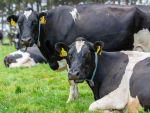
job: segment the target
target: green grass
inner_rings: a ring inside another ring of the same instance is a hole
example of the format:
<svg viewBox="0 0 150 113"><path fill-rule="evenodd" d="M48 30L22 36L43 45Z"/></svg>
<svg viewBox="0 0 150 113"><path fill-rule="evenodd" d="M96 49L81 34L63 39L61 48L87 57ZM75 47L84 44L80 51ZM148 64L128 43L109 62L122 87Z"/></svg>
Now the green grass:
<svg viewBox="0 0 150 113"><path fill-rule="evenodd" d="M94 101L92 92L86 83L80 84L78 85L79 87L80 98L76 100L72 100L71 102L67 104L66 102L68 98L70 89L68 82L67 73L67 71L61 72L55 72L51 70L48 64L44 64L30 68L26 68L22 67L14 69L10 69L5 67L3 61L5 56L10 53L14 51L16 51L14 47L15 46L2 46L2 50L0 52L0 113L3 112L22 112L20 113L29 112L34 112L32 113L41 112L55 112L59 113L64 112L71 112L69 113L76 112L88 112L89 105Z"/></svg>
<svg viewBox="0 0 150 113"><path fill-rule="evenodd" d="M26 68L22 67L14 69L10 69L5 67L3 61L4 57L8 54L14 51L16 51L14 47L15 46L2 46L2 50L0 52L0 113L26 113L24 112L31 113L35 113L39 112L50 113L80 113L84 112L85 113L89 112L88 109L90 105L94 100L93 95L91 90L85 82L82 84L78 84L80 98L76 100L72 100L71 102L67 104L66 102L68 98L70 89L68 82L67 73L67 71L61 72L55 72L51 70L48 64L41 64L40 66L36 66L31 68ZM144 113L144 111L140 111L140 113Z"/></svg>

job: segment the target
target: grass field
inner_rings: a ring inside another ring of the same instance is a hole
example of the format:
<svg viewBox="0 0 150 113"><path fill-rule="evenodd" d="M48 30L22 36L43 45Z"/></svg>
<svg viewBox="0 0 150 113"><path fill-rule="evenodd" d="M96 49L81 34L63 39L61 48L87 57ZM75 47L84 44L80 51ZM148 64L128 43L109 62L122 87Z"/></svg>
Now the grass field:
<svg viewBox="0 0 150 113"><path fill-rule="evenodd" d="M41 112L48 113L79 113L85 112L83 113L89 112L88 109L90 105L94 100L92 92L85 81L83 84L78 84L79 90L80 98L76 100L72 100L71 102L67 104L66 102L68 98L69 94L69 87L70 89L68 82L67 71L61 72L55 72L51 70L48 64L41 64L40 66L36 66L31 68L26 68L22 67L14 69L10 69L5 67L3 61L4 57L11 52L16 51L14 47L15 46L2 46L2 50L0 52L0 105L0 113L12 113L17 112L22 113L26 112L33 113ZM143 111L139 112L143 113Z"/></svg>
<svg viewBox="0 0 150 113"><path fill-rule="evenodd" d="M11 52L15 51L15 50L14 46L2 46L2 50L0 52L0 86L0 113L3 112L10 112L8 113L17 112L54 112L52 113L57 112L57 113L64 112L71 112L69 113L76 112L88 112L89 105L94 101L92 92L86 83L80 84L78 85L79 87L80 98L76 100L72 100L71 102L67 104L66 102L68 98L69 94L69 90L70 88L68 83L67 72L68 71L60 72L55 72L51 70L48 64L41 64L40 66L36 66L31 68L26 68L22 67L14 69L10 69L5 67L3 61L4 57Z"/></svg>

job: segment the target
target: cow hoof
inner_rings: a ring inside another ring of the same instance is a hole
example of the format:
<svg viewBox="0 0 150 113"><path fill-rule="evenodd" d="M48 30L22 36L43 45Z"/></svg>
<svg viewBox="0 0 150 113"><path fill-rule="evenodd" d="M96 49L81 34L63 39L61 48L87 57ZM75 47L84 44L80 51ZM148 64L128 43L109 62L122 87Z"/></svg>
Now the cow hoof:
<svg viewBox="0 0 150 113"><path fill-rule="evenodd" d="M90 105L89 110L90 111L94 111L98 110L99 105L95 102L94 102Z"/></svg>

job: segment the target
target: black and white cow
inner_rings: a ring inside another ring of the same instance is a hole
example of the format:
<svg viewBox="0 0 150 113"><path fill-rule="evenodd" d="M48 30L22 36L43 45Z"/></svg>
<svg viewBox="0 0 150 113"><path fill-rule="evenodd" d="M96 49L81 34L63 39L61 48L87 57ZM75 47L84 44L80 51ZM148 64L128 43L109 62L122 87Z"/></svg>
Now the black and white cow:
<svg viewBox="0 0 150 113"><path fill-rule="evenodd" d="M82 82L85 80L93 91L94 97L96 101L91 104L89 108L90 111L97 110L121 110L128 106L129 110L134 113L138 110L142 109L143 106L145 110L150 110L150 57L150 53L139 52L135 51L108 52L102 51L103 47L104 47L104 43L100 41L95 42L94 44L90 42L83 38L77 38L75 42L69 46L68 46L64 43L58 43L55 45L56 49L60 54L62 49L62 48L66 51L68 52L68 57L66 57L66 58L68 62L68 76L69 80L74 80L77 82Z"/></svg>
<svg viewBox="0 0 150 113"><path fill-rule="evenodd" d="M11 19L18 23L21 36L22 43L26 46L32 46L34 43L40 45L39 49L44 56L47 60L51 68L56 71L62 71L67 69L67 65L66 61L64 57L56 56L57 51L55 49L54 45L59 42L63 42L69 45L70 44L75 41L76 37L85 37L89 41L94 42L98 40L104 41L106 45L104 48L105 51L110 51L129 50L133 49L133 34L144 28L150 29L148 18L150 20L150 13L149 15L150 6L142 6L138 7L134 6L107 5L100 4L83 4L85 5L64 6L58 7L49 11L39 13L35 11L31 8L25 8L22 12L17 15L10 15L7 19L8 22L11 22ZM72 80L71 84L73 84L71 87L77 91L73 91L78 93L76 84ZM39 25L40 18L45 16L44 24ZM68 101L73 98L79 98L77 97L73 97L71 93L70 94Z"/></svg>
<svg viewBox="0 0 150 113"><path fill-rule="evenodd" d="M26 67L30 67L38 65L41 63L47 63L46 59L44 57L41 53L36 45L32 46L34 47L29 47L25 53L24 50L26 48L19 49L18 51L14 52L11 53L4 58L4 63L6 67L12 68L16 68L22 66Z"/></svg>

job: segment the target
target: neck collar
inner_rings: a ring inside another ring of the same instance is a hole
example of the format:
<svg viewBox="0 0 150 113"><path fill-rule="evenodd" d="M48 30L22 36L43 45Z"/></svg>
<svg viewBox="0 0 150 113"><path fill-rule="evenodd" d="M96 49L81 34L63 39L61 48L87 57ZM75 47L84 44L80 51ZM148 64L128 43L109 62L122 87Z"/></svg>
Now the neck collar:
<svg viewBox="0 0 150 113"><path fill-rule="evenodd" d="M98 61L98 57L95 51L95 68L93 72L92 78L90 80L88 79L84 79L88 81L89 81L90 86L94 87L92 86L94 86L94 82L93 81L97 68Z"/></svg>

